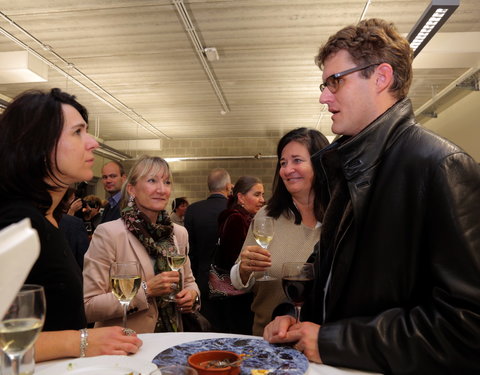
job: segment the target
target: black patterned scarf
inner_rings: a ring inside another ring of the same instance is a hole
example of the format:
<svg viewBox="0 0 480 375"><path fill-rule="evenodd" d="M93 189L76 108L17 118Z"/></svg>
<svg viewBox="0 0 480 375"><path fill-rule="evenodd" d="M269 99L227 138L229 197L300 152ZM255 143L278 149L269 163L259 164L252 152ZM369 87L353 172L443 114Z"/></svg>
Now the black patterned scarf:
<svg viewBox="0 0 480 375"><path fill-rule="evenodd" d="M130 206L125 207L121 213L121 217L126 227L142 244L150 256L153 260L155 275L165 271L171 271L166 258L167 249L174 245L173 234L173 225L166 211L164 210L160 212L156 223L152 223L148 217L138 209L134 202L129 202ZM178 327L177 316L175 303L164 301L160 295L159 297L154 297L157 306L159 315L156 323L155 332L178 332ZM182 288L180 276L180 290Z"/></svg>

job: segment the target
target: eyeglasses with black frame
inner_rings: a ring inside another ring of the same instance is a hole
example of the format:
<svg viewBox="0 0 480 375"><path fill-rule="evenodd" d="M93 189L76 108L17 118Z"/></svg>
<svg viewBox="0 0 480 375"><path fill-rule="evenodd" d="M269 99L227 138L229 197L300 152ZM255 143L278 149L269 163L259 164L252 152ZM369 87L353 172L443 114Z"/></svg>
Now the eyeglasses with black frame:
<svg viewBox="0 0 480 375"><path fill-rule="evenodd" d="M364 70L372 66L379 65L382 63L374 63L356 67L352 68L341 72L330 75L319 87L321 92L323 92L325 88L328 88L331 93L333 94L337 92L339 88L340 83L340 79L345 76L355 72Z"/></svg>

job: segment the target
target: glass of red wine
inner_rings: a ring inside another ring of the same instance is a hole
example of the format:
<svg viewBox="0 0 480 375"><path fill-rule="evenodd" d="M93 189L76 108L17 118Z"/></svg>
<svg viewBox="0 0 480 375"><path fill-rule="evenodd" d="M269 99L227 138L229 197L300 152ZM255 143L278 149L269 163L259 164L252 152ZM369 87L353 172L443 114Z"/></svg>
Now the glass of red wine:
<svg viewBox="0 0 480 375"><path fill-rule="evenodd" d="M293 262L288 262L283 264L282 269L282 286L286 296L295 306L296 320L297 324L299 321L300 313L306 297L310 292L313 286L314 280L314 270L313 263Z"/></svg>

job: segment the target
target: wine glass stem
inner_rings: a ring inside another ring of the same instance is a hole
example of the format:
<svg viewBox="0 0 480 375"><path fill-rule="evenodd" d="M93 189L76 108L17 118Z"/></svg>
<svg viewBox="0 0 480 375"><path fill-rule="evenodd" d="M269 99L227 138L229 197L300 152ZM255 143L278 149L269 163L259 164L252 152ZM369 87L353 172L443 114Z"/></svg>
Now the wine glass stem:
<svg viewBox="0 0 480 375"><path fill-rule="evenodd" d="M128 303L122 303L123 311L123 328L126 329L127 327L127 315Z"/></svg>
<svg viewBox="0 0 480 375"><path fill-rule="evenodd" d="M263 278L264 278L268 279L269 277L269 271L267 270L265 271L264 272ZM263 248L266 250L268 250L268 245Z"/></svg>
<svg viewBox="0 0 480 375"><path fill-rule="evenodd" d="M301 305L295 305L295 309L296 323L299 323L300 321L300 319L301 307L302 309Z"/></svg>
<svg viewBox="0 0 480 375"><path fill-rule="evenodd" d="M22 357L21 355L11 355L13 356L8 356L10 357L11 365L12 375L19 375L20 373L20 365Z"/></svg>

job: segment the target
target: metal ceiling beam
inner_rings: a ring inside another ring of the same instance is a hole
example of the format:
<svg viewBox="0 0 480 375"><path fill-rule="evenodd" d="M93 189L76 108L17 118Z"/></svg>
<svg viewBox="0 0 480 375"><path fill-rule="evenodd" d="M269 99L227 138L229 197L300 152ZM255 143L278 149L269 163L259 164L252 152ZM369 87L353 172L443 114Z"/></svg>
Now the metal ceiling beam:
<svg viewBox="0 0 480 375"><path fill-rule="evenodd" d="M16 23L2 12L0 12L0 18L2 18L23 34L42 47L42 49L51 53L56 58L63 62L67 68L74 71L103 94L107 96L111 101L107 100L57 65L46 58L6 30L0 27L0 34L2 34L38 58L62 75L67 78L105 104L116 111L124 115L132 121L147 131L156 136L171 139L168 135L159 130L141 115L121 101L81 71L74 65L53 50L51 46L47 45Z"/></svg>
<svg viewBox="0 0 480 375"><path fill-rule="evenodd" d="M430 107L434 106L436 102L449 93L453 90L457 88L457 85L467 79L472 75L476 73L480 68L478 66L469 69L459 77L453 81L447 86L442 90L435 95L427 102L420 107L414 112L415 116L420 116L418 115L424 114L428 115L434 111L427 111Z"/></svg>
<svg viewBox="0 0 480 375"><path fill-rule="evenodd" d="M185 30L194 46L196 52L198 56L202 66L222 107L222 114L230 112L230 110L226 100L220 88L205 56L205 47L203 47L194 25L188 12L182 0L172 0L172 4L173 3L183 23Z"/></svg>

